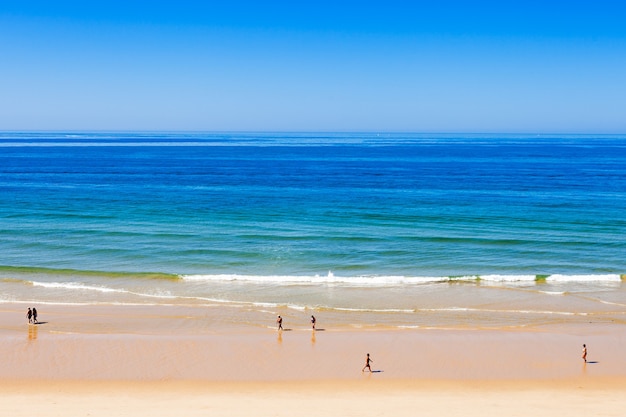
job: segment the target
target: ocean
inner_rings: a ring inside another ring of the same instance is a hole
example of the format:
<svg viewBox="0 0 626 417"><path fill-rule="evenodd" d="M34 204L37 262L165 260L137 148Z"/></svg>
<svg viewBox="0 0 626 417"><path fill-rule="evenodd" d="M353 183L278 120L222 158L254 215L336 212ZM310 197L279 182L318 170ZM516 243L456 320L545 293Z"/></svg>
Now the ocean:
<svg viewBox="0 0 626 417"><path fill-rule="evenodd" d="M340 327L431 327L435 328L536 326L563 321L626 322L626 135L496 135L369 133L122 133L0 132L0 303L48 304L183 305L224 309L224 320L234 324L263 325L278 313L297 321L312 313Z"/></svg>

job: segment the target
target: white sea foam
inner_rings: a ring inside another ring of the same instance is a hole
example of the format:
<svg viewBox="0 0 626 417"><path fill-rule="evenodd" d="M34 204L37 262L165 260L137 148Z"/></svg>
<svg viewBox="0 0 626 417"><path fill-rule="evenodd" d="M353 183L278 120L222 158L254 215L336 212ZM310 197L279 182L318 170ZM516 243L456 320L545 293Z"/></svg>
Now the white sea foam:
<svg viewBox="0 0 626 417"><path fill-rule="evenodd" d="M327 275L300 276L292 275L244 275L230 274L208 275L183 275L182 279L186 281L194 282L232 282L237 281L246 282L291 285L314 284L336 284L377 286L386 285L417 284L467 279L475 281L476 277L458 278L418 276L413 277L401 276L345 276L347 277L336 276L331 272Z"/></svg>
<svg viewBox="0 0 626 417"><path fill-rule="evenodd" d="M548 276L545 281L556 282L621 282L621 276L617 274L590 275L564 275L557 274Z"/></svg>
<svg viewBox="0 0 626 417"><path fill-rule="evenodd" d="M246 303L248 304L256 307L271 308L275 308L281 305L277 303L261 302L249 302L251 303Z"/></svg>
<svg viewBox="0 0 626 417"><path fill-rule="evenodd" d="M529 315L533 314L556 315L577 316L575 315L586 316L588 313L582 313L562 311L535 310L521 309L510 310L502 309L489 309L465 307L445 307L441 308L419 309L418 312L467 312L490 313L497 313L501 314L505 313L514 314L520 314Z"/></svg>
<svg viewBox="0 0 626 417"><path fill-rule="evenodd" d="M359 308L337 307L332 308L327 306L326 309L331 310L348 312L371 313L413 313L416 311L413 309L375 309Z"/></svg>
<svg viewBox="0 0 626 417"><path fill-rule="evenodd" d="M117 289L106 287L87 285L80 283L38 282L34 281L31 285L53 289L60 289L84 291L92 291L104 293L111 293L126 294L146 298L169 300L181 299L196 300L222 304L225 303L234 303L230 300L205 297L191 296L173 295L167 292L153 293L144 293L126 290L124 289ZM157 305L165 305L160 303Z"/></svg>
<svg viewBox="0 0 626 417"><path fill-rule="evenodd" d="M564 295L567 293L564 291L538 291L541 293L548 295Z"/></svg>
<svg viewBox="0 0 626 417"><path fill-rule="evenodd" d="M247 275L229 274L207 275L182 275L183 280L193 282L232 282L236 281L245 282L290 285L323 284L335 284L365 286L379 286L402 285L454 282L475 281L506 283L532 283L538 281L543 281L556 283L561 282L619 282L623 279L619 274L579 275L565 275L561 274L549 275L541 279L536 275L503 275L499 274L454 276L396 276L392 275L344 276L337 276L330 271L327 275L300 276L294 275Z"/></svg>
<svg viewBox="0 0 626 417"><path fill-rule="evenodd" d="M48 283L44 282L32 282L32 285L47 288L53 288L73 290L77 290L96 291L106 293L128 293L128 291L110 288L105 287L93 286L85 285L81 283L66 283L52 282Z"/></svg>
<svg viewBox="0 0 626 417"><path fill-rule="evenodd" d="M481 275L479 278L484 281L503 282L532 282L536 281L536 275Z"/></svg>
<svg viewBox="0 0 626 417"><path fill-rule="evenodd" d="M596 300L600 302L600 303L608 305L612 305L626 307L626 304L622 303L615 302L598 299ZM625 315L626 313L626 312L624 313Z"/></svg>
<svg viewBox="0 0 626 417"><path fill-rule="evenodd" d="M424 312L456 312L475 311L490 311L488 310L478 309L463 307L446 307L444 308L427 308L419 309L419 311Z"/></svg>

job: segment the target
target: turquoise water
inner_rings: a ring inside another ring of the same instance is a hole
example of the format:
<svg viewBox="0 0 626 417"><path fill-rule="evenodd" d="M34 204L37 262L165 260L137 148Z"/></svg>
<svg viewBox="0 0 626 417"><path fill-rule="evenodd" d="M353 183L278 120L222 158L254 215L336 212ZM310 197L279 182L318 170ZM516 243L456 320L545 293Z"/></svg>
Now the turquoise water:
<svg viewBox="0 0 626 417"><path fill-rule="evenodd" d="M364 304L354 287L383 286L405 289L445 281L543 284L556 293L574 291L582 285L609 285L621 289L621 275L626 272L626 136L425 135L421 134L298 134L40 133L0 132L0 297L5 300L67 301L67 297L85 302L131 300L190 297L212 302L237 301L359 308ZM328 286L352 287L355 299L343 292L339 301L332 299ZM382 305L370 308L393 309L395 296L389 295ZM304 285L307 300L296 302ZM401 307L414 308L400 301Z"/></svg>

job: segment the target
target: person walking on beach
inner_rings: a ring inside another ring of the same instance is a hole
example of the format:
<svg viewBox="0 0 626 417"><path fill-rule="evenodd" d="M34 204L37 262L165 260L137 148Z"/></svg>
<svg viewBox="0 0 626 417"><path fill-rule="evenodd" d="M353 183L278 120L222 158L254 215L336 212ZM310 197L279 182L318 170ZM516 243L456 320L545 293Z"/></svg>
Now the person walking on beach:
<svg viewBox="0 0 626 417"><path fill-rule="evenodd" d="M31 308L28 308L27 315L29 325L30 324L32 323L32 312Z"/></svg>
<svg viewBox="0 0 626 417"><path fill-rule="evenodd" d="M37 314L38 314L36 309L34 306L32 309L32 313L33 323L38 324Z"/></svg>
<svg viewBox="0 0 626 417"><path fill-rule="evenodd" d="M283 320L281 316L279 314L276 321L278 325L278 330L283 330L282 323Z"/></svg>
<svg viewBox="0 0 626 417"><path fill-rule="evenodd" d="M374 361L370 358L370 354L368 352L366 358L366 363L362 370L363 373L366 370L364 369L368 369L371 374L372 372L371 366L370 364Z"/></svg>
<svg viewBox="0 0 626 417"><path fill-rule="evenodd" d="M582 355L582 359L583 359L586 364L587 362L587 351L586 344L583 344Z"/></svg>
<svg viewBox="0 0 626 417"><path fill-rule="evenodd" d="M316 320L316 318L312 315L311 317L312 329L315 330Z"/></svg>

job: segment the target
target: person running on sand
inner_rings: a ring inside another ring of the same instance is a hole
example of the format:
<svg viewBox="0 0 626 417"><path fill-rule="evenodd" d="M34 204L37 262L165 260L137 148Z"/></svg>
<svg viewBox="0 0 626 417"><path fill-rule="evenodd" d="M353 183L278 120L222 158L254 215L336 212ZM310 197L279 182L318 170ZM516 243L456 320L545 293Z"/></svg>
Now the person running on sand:
<svg viewBox="0 0 626 417"><path fill-rule="evenodd" d="M283 320L281 316L280 315L276 318L278 319L276 321L278 325L278 330L283 330L282 323Z"/></svg>
<svg viewBox="0 0 626 417"><path fill-rule="evenodd" d="M28 308L27 315L29 325L30 324L32 323L32 316L33 314L31 308Z"/></svg>
<svg viewBox="0 0 626 417"><path fill-rule="evenodd" d="M586 344L583 344L582 355L582 359L583 359L586 364L587 362L587 351Z"/></svg>
<svg viewBox="0 0 626 417"><path fill-rule="evenodd" d="M368 369L371 374L372 371L370 363L374 361L370 358L370 354L368 352L366 358L366 363L362 370L363 373L366 370L364 369Z"/></svg>
<svg viewBox="0 0 626 417"><path fill-rule="evenodd" d="M311 317L312 329L315 330L316 320L316 318L312 315Z"/></svg>
<svg viewBox="0 0 626 417"><path fill-rule="evenodd" d="M33 307L32 310L33 323L38 324L37 313L38 315L36 308Z"/></svg>

